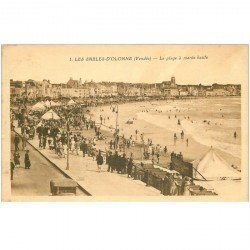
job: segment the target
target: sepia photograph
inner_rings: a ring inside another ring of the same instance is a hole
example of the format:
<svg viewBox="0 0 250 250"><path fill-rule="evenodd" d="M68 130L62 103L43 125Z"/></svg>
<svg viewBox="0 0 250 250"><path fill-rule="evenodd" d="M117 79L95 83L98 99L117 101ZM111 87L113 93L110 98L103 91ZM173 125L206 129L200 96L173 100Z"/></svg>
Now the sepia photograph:
<svg viewBox="0 0 250 250"><path fill-rule="evenodd" d="M250 1L241 0L198 1L172 0L145 1L133 0L93 0L89 1L45 0L1 0L0 5L0 16L1 134L0 225L1 249L8 250L73 250L77 249L96 250L248 250L250 225L249 180L249 44L250 38L246 28L250 18Z"/></svg>
<svg viewBox="0 0 250 250"><path fill-rule="evenodd" d="M2 200L7 201L248 201L248 45L227 45L216 45L2 45L2 121L3 160L2 171Z"/></svg>

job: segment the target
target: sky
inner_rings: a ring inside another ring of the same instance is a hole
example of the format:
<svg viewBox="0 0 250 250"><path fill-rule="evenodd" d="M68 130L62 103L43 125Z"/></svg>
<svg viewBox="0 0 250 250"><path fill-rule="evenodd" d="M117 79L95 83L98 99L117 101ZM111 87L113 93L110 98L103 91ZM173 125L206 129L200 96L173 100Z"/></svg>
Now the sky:
<svg viewBox="0 0 250 250"><path fill-rule="evenodd" d="M53 83L63 83L68 81L70 77L77 80L81 78L83 82L92 80L98 82L103 81L120 82L143 83L156 83L170 80L171 76L175 76L177 84L211 84L215 83L226 84L247 84L248 80L248 45L6 45L2 47L3 79L8 83L10 79L23 81L30 79L40 81L44 79L48 79ZM133 61L110 61L110 57L132 57ZM86 61L86 57L103 57L106 61ZM146 58L151 58L151 60L133 60L137 57ZM85 60L78 61L74 58L80 58ZM197 59L198 56L206 59Z"/></svg>

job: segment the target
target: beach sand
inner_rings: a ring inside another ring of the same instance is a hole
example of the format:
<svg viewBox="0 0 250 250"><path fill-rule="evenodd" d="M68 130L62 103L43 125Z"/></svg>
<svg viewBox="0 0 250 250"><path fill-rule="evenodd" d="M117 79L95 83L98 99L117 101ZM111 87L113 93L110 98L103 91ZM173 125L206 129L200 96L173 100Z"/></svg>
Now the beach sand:
<svg viewBox="0 0 250 250"><path fill-rule="evenodd" d="M239 170L241 165L240 154L241 150L240 145L241 142L240 137L241 133L240 122L240 98L218 98L216 99L186 100L170 101L144 102L124 104L119 105L118 110L118 126L121 134L128 138L132 135L134 140L136 139L135 132L136 128L139 132L138 134L143 133L144 140L146 144L148 138L152 139L154 145L159 144L163 147L167 145L168 153L173 151L177 153L182 152L185 160L190 162L199 160L207 153L211 146L231 165L237 166ZM118 108L114 106L104 106L91 109L93 119L94 118L98 124L100 121L99 117L102 116L105 120L104 126L101 126L102 131L106 131L106 136L110 137L114 130L107 127L115 128L116 120L116 114L113 110ZM175 132L178 138L175 146L173 136ZM183 129L184 133L184 139L182 140L180 134ZM232 137L235 130L238 136L236 139ZM134 124L127 124L127 120L132 120ZM137 136L137 142L141 142L139 136ZM181 125L177 124L179 118ZM210 121L209 124L203 120ZM186 142L188 137L188 147Z"/></svg>

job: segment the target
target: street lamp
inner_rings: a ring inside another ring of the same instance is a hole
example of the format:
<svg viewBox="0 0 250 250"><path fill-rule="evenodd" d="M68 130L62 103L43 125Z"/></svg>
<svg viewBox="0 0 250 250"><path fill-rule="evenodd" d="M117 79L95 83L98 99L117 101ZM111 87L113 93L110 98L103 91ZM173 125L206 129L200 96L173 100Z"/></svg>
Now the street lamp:
<svg viewBox="0 0 250 250"><path fill-rule="evenodd" d="M117 104L116 117L116 131L118 131L118 106Z"/></svg>
<svg viewBox="0 0 250 250"><path fill-rule="evenodd" d="M66 165L66 170L69 170L69 141L70 143L69 138L69 134L70 130L69 125L69 113L67 109L64 110L65 114L66 122L67 138L67 150Z"/></svg>
<svg viewBox="0 0 250 250"><path fill-rule="evenodd" d="M66 170L69 170L69 119L67 116L67 161Z"/></svg>
<svg viewBox="0 0 250 250"><path fill-rule="evenodd" d="M70 133L70 129L69 118L70 118L69 116L73 110L70 112L66 109L65 113L66 111L67 113L65 115L66 119L67 133L67 161L66 170L69 170L69 151L70 139L69 137Z"/></svg>
<svg viewBox="0 0 250 250"><path fill-rule="evenodd" d="M113 112L116 112L116 122L115 137L115 149L117 149L118 145L117 146L118 142L117 138L118 134L118 103L116 106L116 111L115 108Z"/></svg>

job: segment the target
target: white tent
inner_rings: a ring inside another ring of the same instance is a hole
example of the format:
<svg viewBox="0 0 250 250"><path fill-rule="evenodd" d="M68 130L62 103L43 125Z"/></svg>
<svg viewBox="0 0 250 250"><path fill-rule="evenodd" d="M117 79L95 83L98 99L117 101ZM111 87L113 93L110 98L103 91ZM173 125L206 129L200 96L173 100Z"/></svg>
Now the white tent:
<svg viewBox="0 0 250 250"><path fill-rule="evenodd" d="M224 178L231 179L236 179L240 178L240 173L236 170L230 166L230 164L225 161L220 155L216 153L214 149L211 147L209 151L198 161L197 166L194 165L194 167L198 172L194 171L194 178L198 179L202 179L201 175L200 174L206 178L206 180L212 180Z"/></svg>
<svg viewBox="0 0 250 250"><path fill-rule="evenodd" d="M34 111L42 111L46 109L46 108L43 103L39 102L37 103L34 105L33 105L31 109Z"/></svg>
<svg viewBox="0 0 250 250"><path fill-rule="evenodd" d="M66 104L69 105L74 105L75 103L72 99Z"/></svg>
<svg viewBox="0 0 250 250"><path fill-rule="evenodd" d="M50 110L46 112L42 117L42 119L47 120L57 120L62 119L52 110Z"/></svg>

